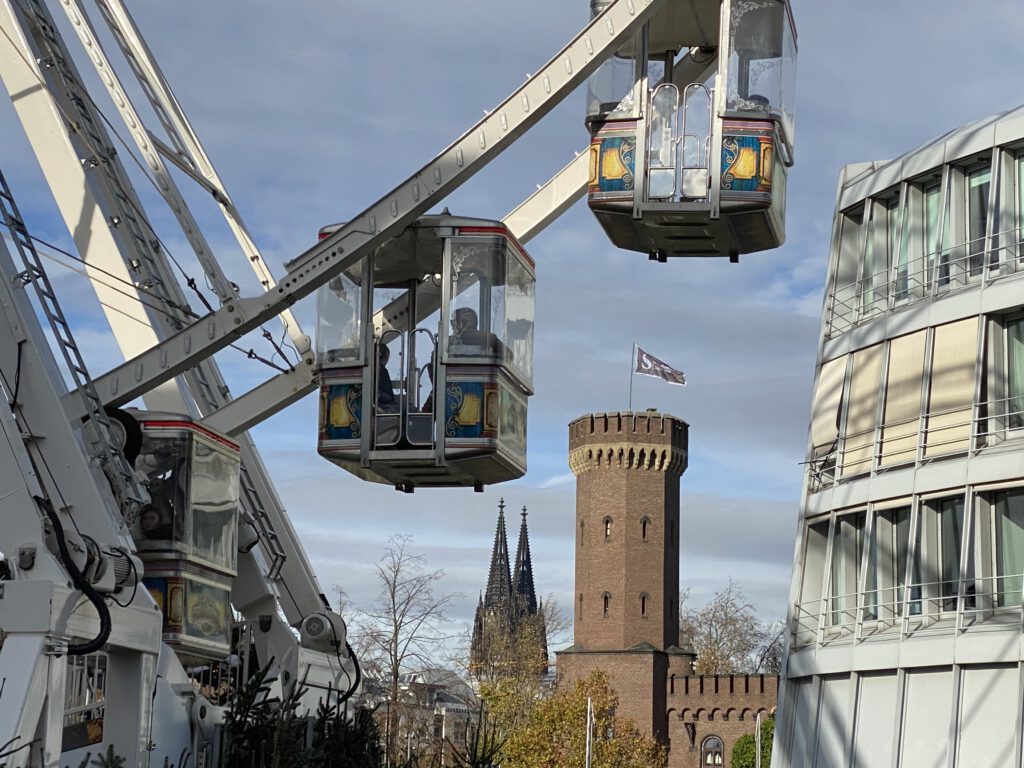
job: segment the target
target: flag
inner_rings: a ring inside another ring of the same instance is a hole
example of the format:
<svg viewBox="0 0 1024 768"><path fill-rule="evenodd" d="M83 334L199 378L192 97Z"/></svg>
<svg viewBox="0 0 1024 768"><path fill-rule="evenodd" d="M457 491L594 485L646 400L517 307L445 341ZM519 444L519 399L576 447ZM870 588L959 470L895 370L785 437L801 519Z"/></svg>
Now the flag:
<svg viewBox="0 0 1024 768"><path fill-rule="evenodd" d="M635 373L652 376L659 377L669 383L684 386L686 385L685 373L673 368L663 361L637 346L636 350L637 356L636 360Z"/></svg>

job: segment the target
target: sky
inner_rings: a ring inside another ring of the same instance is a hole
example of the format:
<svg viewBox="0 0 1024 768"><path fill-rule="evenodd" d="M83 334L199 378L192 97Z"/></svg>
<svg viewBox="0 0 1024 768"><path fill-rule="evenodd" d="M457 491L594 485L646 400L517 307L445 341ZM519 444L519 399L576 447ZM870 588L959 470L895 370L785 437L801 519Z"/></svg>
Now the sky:
<svg viewBox="0 0 1024 768"><path fill-rule="evenodd" d="M468 490L422 490L410 496L360 481L316 456L316 397L308 397L255 428L253 435L326 594L342 587L356 606L370 604L376 592L374 566L390 535L410 535L431 569L445 569L438 589L461 593L452 610L452 627L466 627L485 582L500 497L514 510L527 506L537 591L567 607L572 604L574 487L567 463L567 424L581 414L627 409L633 342L687 373L685 389L638 376L633 385L633 407L668 412L690 423L690 462L682 481L681 580L696 606L733 579L766 621L784 616L796 534L815 355L838 173L844 163L888 159L970 120L1017 105L1021 90L1015 64L1024 15L1020 0L793 0L799 39L795 157L788 184L787 242L775 251L729 260L674 259L663 265L612 247L582 201L527 245L537 264L535 392L529 407L529 470L525 478L475 494ZM323 224L349 219L428 161L548 60L586 21L588 4L527 0L502 4L463 0L348 4L313 0L229 2L136 0L128 5L267 260L280 277L283 263L307 249ZM585 147L583 91L573 94L491 165L442 203L457 214L499 219ZM3 167L33 232L66 248L70 243L8 101L0 101ZM102 315L80 276L50 269L94 374L120 362ZM257 287L218 215L199 192L189 198L225 270L251 296ZM217 356L236 396L274 373L229 351ZM154 205L152 219L186 270L195 266L171 220ZM313 332L312 300L294 307L306 332ZM131 169L148 209L153 188Z"/></svg>

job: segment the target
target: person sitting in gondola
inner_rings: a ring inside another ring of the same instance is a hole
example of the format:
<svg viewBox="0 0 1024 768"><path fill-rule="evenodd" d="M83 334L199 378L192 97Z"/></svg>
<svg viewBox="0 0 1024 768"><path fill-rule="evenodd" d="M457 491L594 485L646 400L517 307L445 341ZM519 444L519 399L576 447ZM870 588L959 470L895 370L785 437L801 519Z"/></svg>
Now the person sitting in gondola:
<svg viewBox="0 0 1024 768"><path fill-rule="evenodd" d="M389 347L381 343L378 348L377 387L377 405L379 413L398 413L400 408L395 395L393 384L387 365L390 357Z"/></svg>
<svg viewBox="0 0 1024 768"><path fill-rule="evenodd" d="M497 349L498 338L492 333L486 333L479 329L478 316L474 309L467 307L462 307L455 310L453 318L451 322L452 332L449 338L449 348L457 354L465 356L475 353L482 355L493 355Z"/></svg>

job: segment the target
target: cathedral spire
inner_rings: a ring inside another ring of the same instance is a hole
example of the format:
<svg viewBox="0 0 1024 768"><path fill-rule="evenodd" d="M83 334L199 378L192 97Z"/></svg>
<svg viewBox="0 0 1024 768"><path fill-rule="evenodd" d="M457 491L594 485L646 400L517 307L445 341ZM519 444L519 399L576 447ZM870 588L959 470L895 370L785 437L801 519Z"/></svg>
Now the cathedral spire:
<svg viewBox="0 0 1024 768"><path fill-rule="evenodd" d="M499 502L499 515L492 553L487 585L484 599L484 604L487 608L510 612L512 603L513 589L510 571L510 562L508 548L504 512L506 506L502 497Z"/></svg>
<svg viewBox="0 0 1024 768"><path fill-rule="evenodd" d="M515 568L515 591L520 601L521 610L526 614L532 615L538 611L538 604L536 596L527 526L527 509L524 504L521 511L521 522Z"/></svg>

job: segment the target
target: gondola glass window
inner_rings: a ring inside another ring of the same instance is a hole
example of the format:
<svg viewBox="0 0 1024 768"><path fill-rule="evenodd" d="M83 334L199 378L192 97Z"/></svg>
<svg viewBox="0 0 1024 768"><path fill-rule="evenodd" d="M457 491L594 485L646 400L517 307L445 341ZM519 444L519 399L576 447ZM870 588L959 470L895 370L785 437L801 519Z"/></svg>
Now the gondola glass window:
<svg viewBox="0 0 1024 768"><path fill-rule="evenodd" d="M328 282L327 286L317 293L317 358L320 365L360 364L362 360L363 298L362 288L363 276L363 262L359 262Z"/></svg>
<svg viewBox="0 0 1024 768"><path fill-rule="evenodd" d="M729 61L726 108L730 112L759 114L779 120L786 148L791 148L794 134L794 113L796 61L797 54L795 32L784 2L750 2L746 0L732 0L730 25L732 42Z"/></svg>

